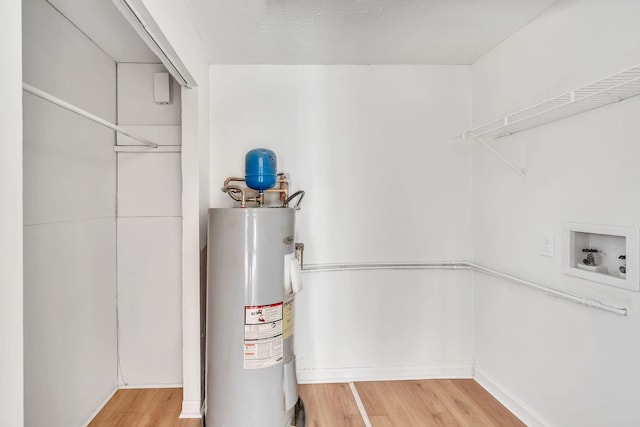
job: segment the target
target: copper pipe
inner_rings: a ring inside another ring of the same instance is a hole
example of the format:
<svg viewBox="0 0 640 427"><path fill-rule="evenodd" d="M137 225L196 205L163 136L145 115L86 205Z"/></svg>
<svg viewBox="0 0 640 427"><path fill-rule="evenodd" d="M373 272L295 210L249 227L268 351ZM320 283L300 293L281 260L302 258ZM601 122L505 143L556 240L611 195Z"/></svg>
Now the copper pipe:
<svg viewBox="0 0 640 427"><path fill-rule="evenodd" d="M263 206L265 202L265 198L264 193L279 193L279 197L281 201L287 200L288 190L288 182L284 175L278 175L277 181L280 185L280 188L270 189L260 192L257 190L251 188L247 188L237 185L229 185L233 182L246 182L245 178L239 177L229 177L224 181L224 185L221 190L229 195L232 199L241 203L241 207L246 207L246 202L253 202L257 203L261 206ZM247 193L258 194L253 197L247 197ZM242 197L238 197L236 193L241 193Z"/></svg>
<svg viewBox="0 0 640 427"><path fill-rule="evenodd" d="M276 189L269 189L262 192L267 193L283 193L283 191L286 195L286 190ZM245 190L249 193L258 193L259 191L254 189L248 188Z"/></svg>
<svg viewBox="0 0 640 427"><path fill-rule="evenodd" d="M241 177L228 177L224 182L224 186L226 186L231 182L246 182L246 179ZM288 183L288 181L284 178L280 178L275 181L278 183ZM279 191L277 190L265 190L268 191ZM252 191L256 191L258 190L249 189Z"/></svg>
<svg viewBox="0 0 640 427"><path fill-rule="evenodd" d="M223 187L227 187L230 182L245 182L245 178L239 177L228 177L224 182L224 183ZM224 189L223 190L224 192Z"/></svg>
<svg viewBox="0 0 640 427"><path fill-rule="evenodd" d="M280 186L279 190L275 190L280 193L280 202L284 202L288 197L288 194L289 184L285 177L283 179L278 182L280 182Z"/></svg>
<svg viewBox="0 0 640 427"><path fill-rule="evenodd" d="M231 185L226 185L222 189L223 192L225 192L230 195L231 198L235 200L240 202L241 204L240 208L246 208L246 200L247 202L245 188L239 186ZM242 196L240 200L233 194L238 192L240 192Z"/></svg>

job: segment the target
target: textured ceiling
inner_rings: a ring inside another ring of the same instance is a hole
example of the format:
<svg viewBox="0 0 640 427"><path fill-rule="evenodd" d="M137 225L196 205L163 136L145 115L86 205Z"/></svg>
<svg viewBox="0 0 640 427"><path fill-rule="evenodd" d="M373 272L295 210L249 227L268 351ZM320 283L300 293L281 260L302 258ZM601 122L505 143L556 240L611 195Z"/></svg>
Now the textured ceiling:
<svg viewBox="0 0 640 427"><path fill-rule="evenodd" d="M111 0L45 0L63 14L100 47L116 62L160 62L157 58L142 40L124 17L118 10Z"/></svg>
<svg viewBox="0 0 640 427"><path fill-rule="evenodd" d="M282 64L470 64L553 5L557 0L184 0L207 47L210 62L216 64L246 64L259 63Z"/></svg>

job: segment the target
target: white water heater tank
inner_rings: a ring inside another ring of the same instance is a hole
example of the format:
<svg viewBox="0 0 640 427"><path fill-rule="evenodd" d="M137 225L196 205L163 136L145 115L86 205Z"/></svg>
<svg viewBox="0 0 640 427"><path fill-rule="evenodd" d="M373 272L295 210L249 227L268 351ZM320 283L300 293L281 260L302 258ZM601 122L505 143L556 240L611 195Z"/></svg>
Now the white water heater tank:
<svg viewBox="0 0 640 427"><path fill-rule="evenodd" d="M294 256L294 232L295 210L291 208L222 208L209 210L208 258L207 375L207 396L206 427L288 427L292 425L303 426L295 420L302 407L298 397L293 344L294 287L291 283L291 270L297 267Z"/></svg>

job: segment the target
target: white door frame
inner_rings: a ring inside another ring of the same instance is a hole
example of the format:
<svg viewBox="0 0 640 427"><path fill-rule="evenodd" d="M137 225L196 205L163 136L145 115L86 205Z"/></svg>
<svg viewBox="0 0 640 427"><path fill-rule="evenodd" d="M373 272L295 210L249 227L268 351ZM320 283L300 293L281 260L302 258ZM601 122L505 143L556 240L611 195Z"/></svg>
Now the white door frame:
<svg viewBox="0 0 640 427"><path fill-rule="evenodd" d="M0 17L0 61L3 65L0 69L0 98L2 102L0 106L0 403L0 425L20 427L24 425L24 393L23 298L23 196L22 61L22 0L4 0Z"/></svg>

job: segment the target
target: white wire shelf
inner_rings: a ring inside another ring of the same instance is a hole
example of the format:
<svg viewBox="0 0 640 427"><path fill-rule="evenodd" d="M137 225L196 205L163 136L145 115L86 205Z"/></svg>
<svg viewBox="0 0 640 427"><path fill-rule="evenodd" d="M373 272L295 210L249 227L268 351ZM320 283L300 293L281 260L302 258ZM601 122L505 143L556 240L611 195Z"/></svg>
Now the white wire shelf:
<svg viewBox="0 0 640 427"><path fill-rule="evenodd" d="M547 123L578 114L601 106L626 99L640 94L640 64L629 69L576 89L551 99L513 113L465 132L454 139L461 140L472 140L480 138L500 138Z"/></svg>

